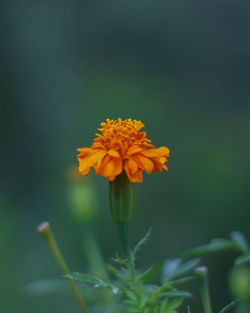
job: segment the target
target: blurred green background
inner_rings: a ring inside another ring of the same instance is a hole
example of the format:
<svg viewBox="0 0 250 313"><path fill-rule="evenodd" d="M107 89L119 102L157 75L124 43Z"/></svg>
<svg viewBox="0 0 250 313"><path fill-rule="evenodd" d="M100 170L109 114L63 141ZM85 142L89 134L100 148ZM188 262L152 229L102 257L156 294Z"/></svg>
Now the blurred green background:
<svg viewBox="0 0 250 313"><path fill-rule="evenodd" d="M26 286L41 279L59 279L61 275L47 247L35 230L42 220L50 221L60 246L72 270L89 272L87 250L83 245L82 230L86 225L76 218L72 209L72 189L76 181L69 178L69 168L77 164L76 147L90 146L100 122L108 118L129 118L140 119L145 123L148 136L156 146L168 145L171 152L168 173L145 175L143 184L137 184L137 202L131 233L132 243L140 239L151 225L153 229L151 241L142 251L137 264L144 267L171 256L178 256L181 251L209 241L215 237L227 237L230 231L238 229L250 237L249 159L250 115L250 43L249 39L250 13L249 1L222 0L202 1L149 1L98 1L94 0L28 1L9 0L0 4L1 29L0 74L1 187L0 192L0 312L9 313L79 312L71 294L31 295ZM105 261L109 261L120 249L115 227L109 214L108 197L108 181L92 174L87 180L82 181L83 190L87 185L94 197L86 200L97 212L90 228L98 239ZM232 255L227 254L205 259L210 268L211 288L214 306L217 311L231 299L227 282L227 272L233 261ZM192 313L201 313L200 299L190 301Z"/></svg>

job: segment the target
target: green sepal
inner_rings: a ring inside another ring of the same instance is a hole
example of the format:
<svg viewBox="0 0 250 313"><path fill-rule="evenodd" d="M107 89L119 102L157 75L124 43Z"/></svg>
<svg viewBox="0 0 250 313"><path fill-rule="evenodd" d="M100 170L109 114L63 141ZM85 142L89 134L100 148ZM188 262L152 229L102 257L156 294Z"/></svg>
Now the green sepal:
<svg viewBox="0 0 250 313"><path fill-rule="evenodd" d="M133 214L134 208L135 199L134 194L134 184L129 181L125 172L116 177L113 182L110 182L109 191L110 205L111 215L114 222L118 224L122 224L130 222Z"/></svg>

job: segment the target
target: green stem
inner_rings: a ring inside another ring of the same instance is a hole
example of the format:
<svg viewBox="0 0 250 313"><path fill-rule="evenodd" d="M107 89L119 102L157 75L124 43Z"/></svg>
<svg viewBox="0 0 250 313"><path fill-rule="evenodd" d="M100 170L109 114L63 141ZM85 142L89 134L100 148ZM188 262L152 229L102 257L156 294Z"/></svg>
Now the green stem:
<svg viewBox="0 0 250 313"><path fill-rule="evenodd" d="M50 226L48 222L42 222L38 227L38 231L43 237L46 241L59 266L63 274L66 275L70 274L70 272L66 263L60 251L53 234ZM68 282L71 287L77 301L80 306L83 313L88 313L88 311L87 307L78 290L76 285L72 279L68 278L65 278L69 281Z"/></svg>
<svg viewBox="0 0 250 313"><path fill-rule="evenodd" d="M134 290L138 303L139 305L140 303L140 294L138 286L138 282L137 282L135 269L134 258L132 252L130 251L128 262L128 265L130 273L133 286Z"/></svg>
<svg viewBox="0 0 250 313"><path fill-rule="evenodd" d="M116 223L119 237L123 250L124 253L127 258L130 258L129 238L129 223L127 222L125 223Z"/></svg>
<svg viewBox="0 0 250 313"><path fill-rule="evenodd" d="M134 291L136 297L138 302L138 306L140 303L140 295L137 282L135 270L134 259L133 253L130 248L129 241L129 223L127 222L125 223L116 223L119 237L124 253L127 259L127 267L130 273L131 277L132 284Z"/></svg>
<svg viewBox="0 0 250 313"><path fill-rule="evenodd" d="M207 271L207 267L203 266L196 268L195 273L200 289L201 297L204 310L205 313L212 313L211 302L209 292L208 284Z"/></svg>

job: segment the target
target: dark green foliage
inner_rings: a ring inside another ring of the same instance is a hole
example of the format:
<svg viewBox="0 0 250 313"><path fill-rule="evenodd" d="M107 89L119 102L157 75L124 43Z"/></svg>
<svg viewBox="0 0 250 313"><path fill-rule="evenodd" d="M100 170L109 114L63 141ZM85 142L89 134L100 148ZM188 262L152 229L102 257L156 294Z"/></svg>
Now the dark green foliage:
<svg viewBox="0 0 250 313"><path fill-rule="evenodd" d="M231 240L218 238L219 239L214 239L208 244L200 246L191 250L185 251L182 255L184 259L191 259L196 258L215 253L216 252L231 251L229 250L235 251L241 253L246 253L248 250L248 245L245 239L244 235L239 232L232 232L231 236Z"/></svg>
<svg viewBox="0 0 250 313"><path fill-rule="evenodd" d="M245 278L245 270L248 274L248 267L250 260L250 253L246 239L241 233L236 231L231 234L230 239L214 239L209 244L201 246L183 253L184 258L172 258L149 267L143 271L137 269L135 265L136 254L140 249L149 239L150 235L150 230L129 254L128 258L122 258L117 255L113 260L114 264L108 264L107 268L110 270L110 278L104 280L95 275L79 273L74 272L64 277L86 284L82 286L86 295L87 285L93 286L89 291L87 298L93 305L93 312L126 313L126 312L143 313L178 313L184 299L193 297L189 291L178 289L176 288L195 280L199 281L197 274L199 270L206 269L207 275L207 268L200 265L201 261L198 257L205 256L213 253L232 250L237 251L240 255L235 258L233 271L239 284L238 272L242 270ZM26 289L34 294L42 294L46 292L67 292L64 285L59 281L41 281L29 285ZM248 313L249 307L248 303L245 298L241 298L241 289L245 286L235 287L235 280L234 283L234 292L231 290L236 299L224 307L219 313L225 313L237 307L238 312ZM206 301L202 301L204 308L204 312L208 312L206 303L211 306L209 296ZM157 278L161 283L157 284L151 284ZM192 313L188 305L185 312ZM101 290L98 294L93 288L97 288ZM207 294L209 294L209 287L207 282ZM244 294L250 291L244 289ZM201 284L198 284L201 292Z"/></svg>
<svg viewBox="0 0 250 313"><path fill-rule="evenodd" d="M140 271L135 268L135 256L141 246L146 243L150 235L150 230L146 235L136 246L127 259L122 258L118 256L113 260L117 265L115 266L111 265L112 271L115 275L112 282L104 281L98 277L88 274L72 273L66 277L88 284L96 288L107 288L113 292L117 296L117 300L123 305L124 312L149 313L177 313L179 308L183 302L183 298L192 296L190 292L182 290L177 290L176 286L184 283L193 278L191 276L183 277L181 276L189 272L198 264L197 260L190 261L185 263L178 259L178 261L170 260L164 264L152 266L143 272ZM149 278L159 271L159 268L163 270L162 281L162 285L152 285ZM176 262L175 271L168 274L169 266L171 263ZM173 277L178 279L170 281Z"/></svg>

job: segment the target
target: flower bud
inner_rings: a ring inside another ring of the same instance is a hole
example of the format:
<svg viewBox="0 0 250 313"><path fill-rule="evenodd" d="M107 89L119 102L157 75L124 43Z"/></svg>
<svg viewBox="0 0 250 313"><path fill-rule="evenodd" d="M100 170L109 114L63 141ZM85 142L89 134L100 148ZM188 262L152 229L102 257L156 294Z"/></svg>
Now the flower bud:
<svg viewBox="0 0 250 313"><path fill-rule="evenodd" d="M115 223L120 224L128 223L131 219L133 214L134 208L134 183L131 183L127 176L125 172L121 173L114 181L110 182L110 189L109 187L110 193L110 203L111 215Z"/></svg>
<svg viewBox="0 0 250 313"><path fill-rule="evenodd" d="M242 301L250 302L250 268L246 266L241 266L243 267L234 267L232 271L229 278L229 283L231 291L233 295L233 296L238 298Z"/></svg>
<svg viewBox="0 0 250 313"><path fill-rule="evenodd" d="M67 172L68 188L68 196L69 206L71 209L72 216L78 221L84 222L88 222L94 219L96 215L97 211L97 198L95 194L95 190L90 178L85 177L83 178L78 172L76 167L73 166L68 168Z"/></svg>

